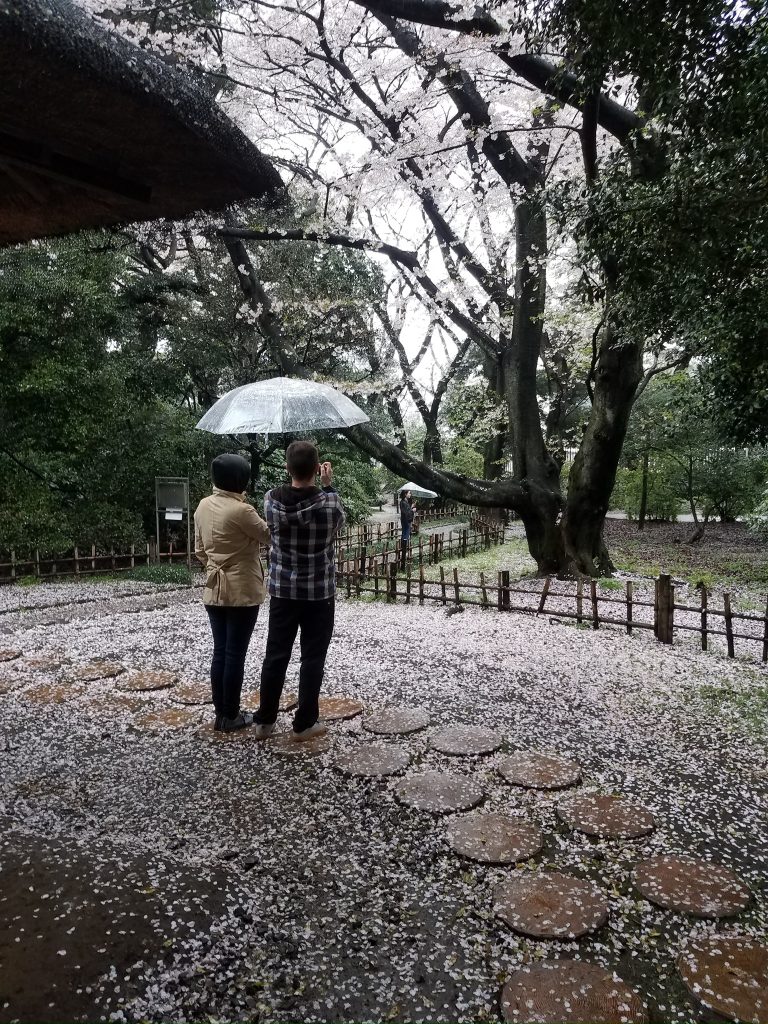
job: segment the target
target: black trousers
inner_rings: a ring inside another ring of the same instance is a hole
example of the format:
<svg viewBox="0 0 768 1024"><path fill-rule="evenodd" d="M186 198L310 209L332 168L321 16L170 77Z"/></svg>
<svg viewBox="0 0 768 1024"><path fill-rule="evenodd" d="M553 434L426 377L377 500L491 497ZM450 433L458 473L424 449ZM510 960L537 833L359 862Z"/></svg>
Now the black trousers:
<svg viewBox="0 0 768 1024"><path fill-rule="evenodd" d="M220 606L206 605L214 643L211 671L212 696L216 714L233 719L239 712L246 654L258 616L259 606Z"/></svg>
<svg viewBox="0 0 768 1024"><path fill-rule="evenodd" d="M261 676L260 705L255 720L261 724L270 724L276 721L287 668L297 634L300 630L301 662L300 666L298 704L293 723L294 731L301 731L315 724L319 716L318 704L326 657L334 626L335 598L310 601L271 597L270 602L268 636Z"/></svg>

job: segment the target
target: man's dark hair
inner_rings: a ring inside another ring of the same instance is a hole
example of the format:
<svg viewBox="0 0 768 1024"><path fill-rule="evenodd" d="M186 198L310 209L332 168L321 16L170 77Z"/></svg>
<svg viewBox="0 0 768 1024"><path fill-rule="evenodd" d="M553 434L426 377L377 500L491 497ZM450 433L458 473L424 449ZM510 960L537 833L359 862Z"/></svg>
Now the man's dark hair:
<svg viewBox="0 0 768 1024"><path fill-rule="evenodd" d="M286 460L288 471L293 478L301 480L306 480L313 476L319 461L319 453L317 447L310 441L293 441L286 450Z"/></svg>
<svg viewBox="0 0 768 1024"><path fill-rule="evenodd" d="M214 485L220 489L239 493L246 489L250 480L251 466L247 459L234 453L224 453L214 459L211 466L211 474Z"/></svg>

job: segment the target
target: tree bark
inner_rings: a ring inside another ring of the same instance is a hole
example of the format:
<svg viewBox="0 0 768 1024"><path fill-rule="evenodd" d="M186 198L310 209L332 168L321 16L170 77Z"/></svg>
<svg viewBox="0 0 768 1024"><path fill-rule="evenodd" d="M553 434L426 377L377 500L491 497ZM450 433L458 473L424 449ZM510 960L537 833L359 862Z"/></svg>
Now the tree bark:
<svg viewBox="0 0 768 1024"><path fill-rule="evenodd" d="M638 530L643 531L647 514L648 483L649 467L649 453L647 449L643 453L642 465L641 494L638 518Z"/></svg>

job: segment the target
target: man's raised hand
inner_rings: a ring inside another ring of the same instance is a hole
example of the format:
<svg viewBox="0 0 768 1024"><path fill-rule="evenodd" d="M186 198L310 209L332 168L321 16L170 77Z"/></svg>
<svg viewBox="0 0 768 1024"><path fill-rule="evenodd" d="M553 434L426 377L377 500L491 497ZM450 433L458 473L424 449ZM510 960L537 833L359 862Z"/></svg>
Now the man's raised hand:
<svg viewBox="0 0 768 1024"><path fill-rule="evenodd" d="M324 487L328 487L332 485L333 477L333 471L331 461L324 461L320 467L320 473L321 485Z"/></svg>

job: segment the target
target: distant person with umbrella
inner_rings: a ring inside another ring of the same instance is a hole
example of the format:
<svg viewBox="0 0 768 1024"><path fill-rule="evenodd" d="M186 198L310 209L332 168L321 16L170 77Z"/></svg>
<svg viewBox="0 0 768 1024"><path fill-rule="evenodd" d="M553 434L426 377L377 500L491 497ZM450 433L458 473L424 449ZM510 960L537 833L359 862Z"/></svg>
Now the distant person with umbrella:
<svg viewBox="0 0 768 1024"><path fill-rule="evenodd" d="M335 608L335 539L345 520L344 509L334 486L331 462L320 463L318 449L310 441L293 441L286 450L286 467L291 480L290 484L275 488L265 495L265 515L271 536L269 583L270 604L268 636L261 677L260 704L255 716L257 735L265 739L274 732L286 673L296 636L300 632L301 657L298 706L293 719L293 735L296 740L306 740L326 734L327 728L319 723L319 699L328 647L333 633ZM315 485L319 474L321 487Z"/></svg>
<svg viewBox="0 0 768 1024"><path fill-rule="evenodd" d="M410 539L415 512L410 490L401 492L399 506L401 525L401 537L403 548L407 545Z"/></svg>
<svg viewBox="0 0 768 1024"><path fill-rule="evenodd" d="M253 715L239 709L246 654L257 619L259 607L265 600L265 587L260 546L269 544L270 535L268 525L245 499L245 491L250 480L251 468L247 459L235 454L221 454L214 459L211 468L213 493L201 501L195 513L195 555L207 570L203 599L209 619L214 645L211 667L212 696L216 715L214 730L229 732L253 725Z"/></svg>

